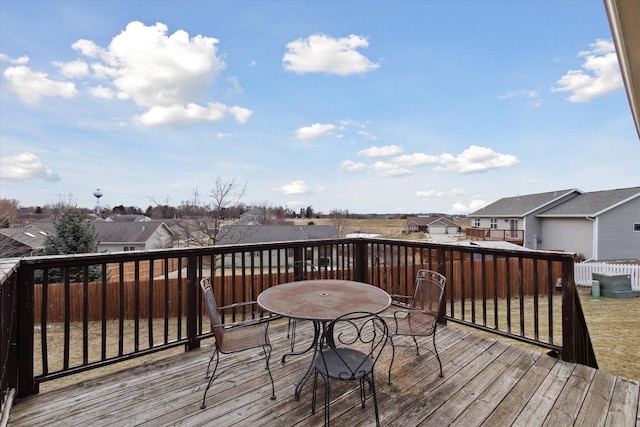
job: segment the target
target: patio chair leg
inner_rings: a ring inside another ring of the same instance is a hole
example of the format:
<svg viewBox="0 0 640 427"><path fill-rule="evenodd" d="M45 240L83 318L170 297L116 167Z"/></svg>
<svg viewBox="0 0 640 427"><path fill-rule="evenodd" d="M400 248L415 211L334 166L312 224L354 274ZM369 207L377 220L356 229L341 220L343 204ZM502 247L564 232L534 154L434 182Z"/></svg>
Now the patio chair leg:
<svg viewBox="0 0 640 427"><path fill-rule="evenodd" d="M393 340L390 336L389 340L391 341L392 349L392 354L388 372L388 384L392 383L391 382L391 372L395 356L395 347L393 341Z"/></svg>
<svg viewBox="0 0 640 427"><path fill-rule="evenodd" d="M270 358L272 349L271 345L266 345L262 348L265 353L266 369L270 378L271 385L272 389L272 394L270 397L271 401L272 400L276 399L274 381L270 370L269 363Z"/></svg>
<svg viewBox="0 0 640 427"><path fill-rule="evenodd" d="M378 408L376 391L375 386L375 382L374 378L373 373L372 373L370 382L369 382L372 389L373 398L374 402L374 408L376 423L376 427L379 427L380 425Z"/></svg>
<svg viewBox="0 0 640 427"><path fill-rule="evenodd" d="M433 345L435 354L439 364L440 373L439 376L443 378L443 374L442 365L436 345L435 340L435 333L434 331L433 338Z"/></svg>
<svg viewBox="0 0 640 427"><path fill-rule="evenodd" d="M209 373L211 364L214 358L214 357L218 356L219 357L218 353L218 349L216 344L214 344L214 350L209 360L206 371L205 376L205 378L209 378Z"/></svg>
<svg viewBox="0 0 640 427"><path fill-rule="evenodd" d="M324 378L323 376L323 378L325 382L325 397L324 401L325 407L324 415L325 419L325 426L329 426L330 414L330 385L329 378Z"/></svg>
<svg viewBox="0 0 640 427"><path fill-rule="evenodd" d="M214 352L214 356L216 356L216 361L214 365L213 371L210 377L206 388L204 393L202 402L201 406L201 410L206 408L206 406L205 402L207 393L213 382L216 377L215 374L216 373L219 361L219 356L217 347L216 347ZM213 360L213 355L209 363L210 365L212 358ZM208 374L209 367L208 365L207 372Z"/></svg>
<svg viewBox="0 0 640 427"><path fill-rule="evenodd" d="M312 414L315 414L316 405L317 387L318 373L316 370L314 373L313 386L312 401L312 405L311 410Z"/></svg>
<svg viewBox="0 0 640 427"><path fill-rule="evenodd" d="M413 340L415 344L416 350L416 355L419 355L419 348L417 340L415 336L412 336Z"/></svg>

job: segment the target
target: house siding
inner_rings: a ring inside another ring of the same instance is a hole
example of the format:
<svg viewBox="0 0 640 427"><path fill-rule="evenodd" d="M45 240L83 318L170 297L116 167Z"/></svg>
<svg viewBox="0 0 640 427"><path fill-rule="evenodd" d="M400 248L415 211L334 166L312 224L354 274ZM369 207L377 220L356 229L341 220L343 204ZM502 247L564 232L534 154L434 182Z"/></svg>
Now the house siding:
<svg viewBox="0 0 640 427"><path fill-rule="evenodd" d="M640 196L632 200L598 216L598 241L597 260L640 259L640 232L633 232L633 223L640 223Z"/></svg>
<svg viewBox="0 0 640 427"><path fill-rule="evenodd" d="M583 255L588 259L594 257L593 242L593 234L594 222L585 218L545 218L540 227L541 232L539 237L541 241L538 245L538 249L555 250L563 250L569 252L579 253Z"/></svg>

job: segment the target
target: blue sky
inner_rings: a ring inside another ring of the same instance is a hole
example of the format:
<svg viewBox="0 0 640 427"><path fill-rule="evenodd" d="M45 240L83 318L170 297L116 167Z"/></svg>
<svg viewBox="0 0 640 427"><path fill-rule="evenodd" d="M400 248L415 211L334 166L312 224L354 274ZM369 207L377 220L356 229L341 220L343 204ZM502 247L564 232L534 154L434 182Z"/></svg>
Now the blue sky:
<svg viewBox="0 0 640 427"><path fill-rule="evenodd" d="M502 197L570 188L592 191L638 186L640 146L622 82L604 6L601 1L178 1L3 1L0 11L0 197L18 200L25 207L72 199L81 207L95 206L94 190L102 189L101 206L134 205L143 209L158 202L176 205L193 198L194 189L206 197L217 178L247 185L243 202L287 206L296 211L311 205L317 213L342 208L354 213L399 213L442 212L465 215Z"/></svg>

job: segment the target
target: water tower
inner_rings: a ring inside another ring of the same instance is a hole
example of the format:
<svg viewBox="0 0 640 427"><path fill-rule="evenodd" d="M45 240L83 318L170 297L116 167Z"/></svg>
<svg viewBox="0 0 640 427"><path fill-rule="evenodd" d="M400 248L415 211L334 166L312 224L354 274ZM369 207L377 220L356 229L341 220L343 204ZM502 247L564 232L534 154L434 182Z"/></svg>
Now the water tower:
<svg viewBox="0 0 640 427"><path fill-rule="evenodd" d="M103 194L100 190L99 187L93 194L96 198L96 214L99 216L101 216L100 211L100 203L99 201Z"/></svg>

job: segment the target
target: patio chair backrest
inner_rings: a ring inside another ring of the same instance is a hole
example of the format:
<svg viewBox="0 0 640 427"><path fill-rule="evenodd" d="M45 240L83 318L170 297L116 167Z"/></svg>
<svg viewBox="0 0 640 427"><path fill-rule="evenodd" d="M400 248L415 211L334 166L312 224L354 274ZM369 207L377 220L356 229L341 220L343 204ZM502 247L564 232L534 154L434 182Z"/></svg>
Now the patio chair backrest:
<svg viewBox="0 0 640 427"><path fill-rule="evenodd" d="M383 318L376 314L367 312L350 312L331 321L321 339L320 348L330 348L320 352L320 358L327 371L333 373L329 376L343 380L359 379L371 372L383 349L387 342L388 328Z"/></svg>
<svg viewBox="0 0 640 427"><path fill-rule="evenodd" d="M206 277L201 280L200 284L203 292L203 297L205 301L209 318L210 320L212 329L218 345L222 345L223 340L224 330L217 308L217 307L210 278Z"/></svg>
<svg viewBox="0 0 640 427"><path fill-rule="evenodd" d="M417 273L414 296L410 307L436 314L438 313L441 305L441 300L443 295L446 282L446 278L441 274L434 271L424 269L420 269Z"/></svg>
<svg viewBox="0 0 640 427"><path fill-rule="evenodd" d="M315 279L319 270L309 261L300 260L292 262L287 265L287 273L293 272L293 281L302 280L308 280Z"/></svg>

